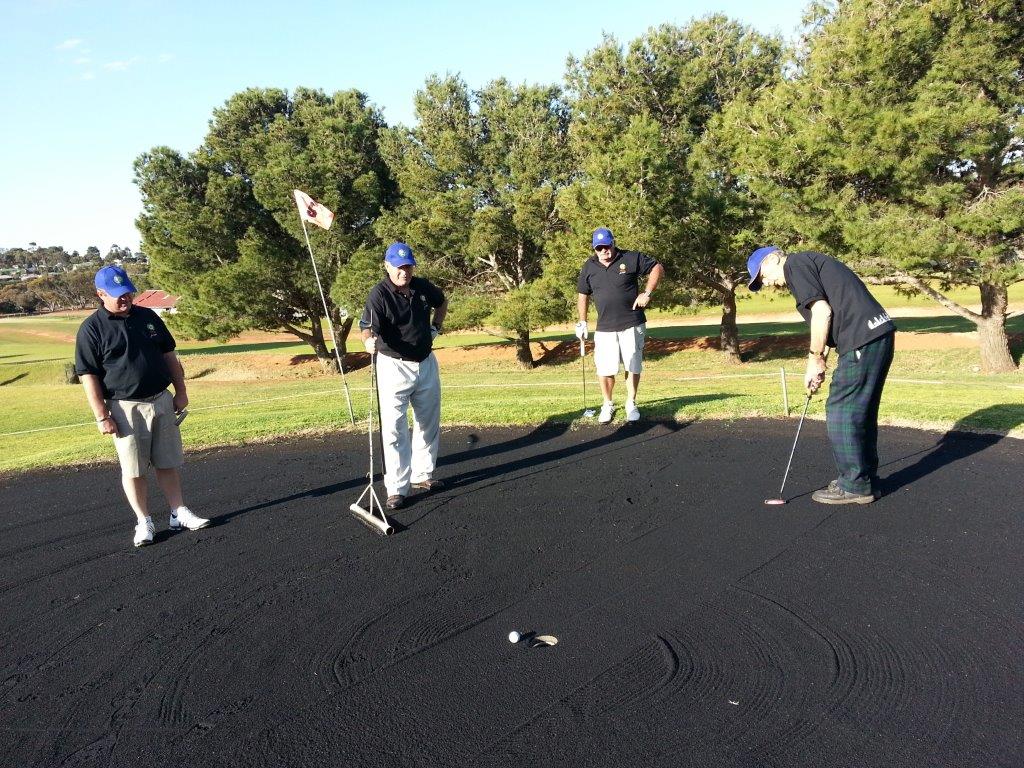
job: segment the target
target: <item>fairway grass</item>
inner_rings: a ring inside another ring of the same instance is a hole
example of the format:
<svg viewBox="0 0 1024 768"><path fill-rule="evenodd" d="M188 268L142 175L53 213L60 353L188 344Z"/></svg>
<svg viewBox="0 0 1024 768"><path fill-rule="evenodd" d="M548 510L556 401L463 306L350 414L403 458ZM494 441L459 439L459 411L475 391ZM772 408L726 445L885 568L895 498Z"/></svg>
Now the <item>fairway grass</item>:
<svg viewBox="0 0 1024 768"><path fill-rule="evenodd" d="M309 348L282 338L266 341L182 343L180 353L189 377L190 415L181 427L188 450L345 429L364 429L370 398L365 354L350 355L348 380L358 425L350 425L340 378L323 373L309 358ZM652 339L638 402L645 418L683 420L784 416L780 368L786 372L792 415L802 403L801 386L805 329L801 323L756 322L740 326L751 362L731 365L702 340L717 333L717 325L673 325L665 318L649 331ZM98 433L80 386L64 384L64 366L73 356L72 339L82 315L0 321L0 472L113 460L111 441ZM442 424L483 426L564 423L580 419L584 407L581 365L573 339L562 332L540 333L537 338L548 351L544 364L528 371L519 368L510 351L493 336L453 334L440 337L442 384ZM881 422L945 431L951 428L990 431L1024 438L1024 377L1020 373L991 376L977 374L977 349L962 348L898 350L881 407ZM958 317L902 319L899 327L924 334L964 330ZM600 405L591 359L587 356L587 407ZM813 398L807 417L823 418L824 395ZM1010 331L1024 332L1024 317L1011 319ZM626 391L620 380L615 396L620 405ZM350 352L361 345L349 338Z"/></svg>

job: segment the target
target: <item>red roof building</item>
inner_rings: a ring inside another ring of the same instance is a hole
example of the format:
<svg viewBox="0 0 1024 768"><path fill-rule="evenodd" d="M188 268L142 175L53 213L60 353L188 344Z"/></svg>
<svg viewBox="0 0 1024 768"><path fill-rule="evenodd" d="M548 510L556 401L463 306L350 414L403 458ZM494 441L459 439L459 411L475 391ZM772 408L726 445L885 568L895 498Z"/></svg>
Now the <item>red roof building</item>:
<svg viewBox="0 0 1024 768"><path fill-rule="evenodd" d="M133 302L134 305L150 308L158 314L162 314L165 312L174 313L178 297L172 296L161 290L147 290L137 295Z"/></svg>

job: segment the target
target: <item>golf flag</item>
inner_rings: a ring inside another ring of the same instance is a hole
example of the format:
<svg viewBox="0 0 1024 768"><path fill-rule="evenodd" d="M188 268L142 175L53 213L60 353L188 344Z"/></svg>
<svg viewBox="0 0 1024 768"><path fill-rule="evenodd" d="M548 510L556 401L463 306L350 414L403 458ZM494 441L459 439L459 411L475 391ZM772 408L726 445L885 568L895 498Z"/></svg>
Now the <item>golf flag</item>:
<svg viewBox="0 0 1024 768"><path fill-rule="evenodd" d="M302 220L311 222L326 230L330 228L334 219L334 214L329 209L315 201L302 191L296 189L292 191Z"/></svg>

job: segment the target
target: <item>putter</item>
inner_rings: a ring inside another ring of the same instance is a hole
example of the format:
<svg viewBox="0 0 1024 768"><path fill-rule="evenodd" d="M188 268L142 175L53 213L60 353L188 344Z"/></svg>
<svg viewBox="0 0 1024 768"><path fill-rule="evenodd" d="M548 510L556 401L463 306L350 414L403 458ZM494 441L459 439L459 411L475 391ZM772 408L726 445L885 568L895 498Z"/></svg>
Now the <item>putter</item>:
<svg viewBox="0 0 1024 768"><path fill-rule="evenodd" d="M592 418L595 414L594 410L587 407L586 384L586 380L585 359L586 355L585 350L585 343L584 339L580 339L580 351L581 367L583 387L583 402L584 408L582 416L584 418Z"/></svg>
<svg viewBox="0 0 1024 768"><path fill-rule="evenodd" d="M767 505L782 505L788 503L783 496L784 489L793 460L797 443L812 395L809 392L806 397L805 404L798 424L798 428L795 436L780 489L778 498L767 499L763 502Z"/></svg>
<svg viewBox="0 0 1024 768"><path fill-rule="evenodd" d="M354 516L374 531L388 537L394 533L394 529L385 515L383 506L374 488L374 447L373 424L373 405L371 402L368 417L369 471L369 481L356 503L351 504L349 508ZM370 357L370 371L371 387L376 393L377 387L375 368L376 351ZM365 497L367 506L361 506Z"/></svg>

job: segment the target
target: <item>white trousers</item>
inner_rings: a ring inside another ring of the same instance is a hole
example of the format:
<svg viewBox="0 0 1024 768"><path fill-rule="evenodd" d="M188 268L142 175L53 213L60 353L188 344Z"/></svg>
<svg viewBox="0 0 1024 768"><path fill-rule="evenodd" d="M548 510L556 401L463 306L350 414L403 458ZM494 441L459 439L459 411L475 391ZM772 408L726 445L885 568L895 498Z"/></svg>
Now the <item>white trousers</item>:
<svg viewBox="0 0 1024 768"><path fill-rule="evenodd" d="M435 469L440 437L440 388L439 371L435 355L432 353L421 363L403 361L380 354L376 356L381 415L381 425L386 471L384 480L388 495L409 495L411 483L430 479ZM410 435L408 408L411 403L413 412L413 424Z"/></svg>

